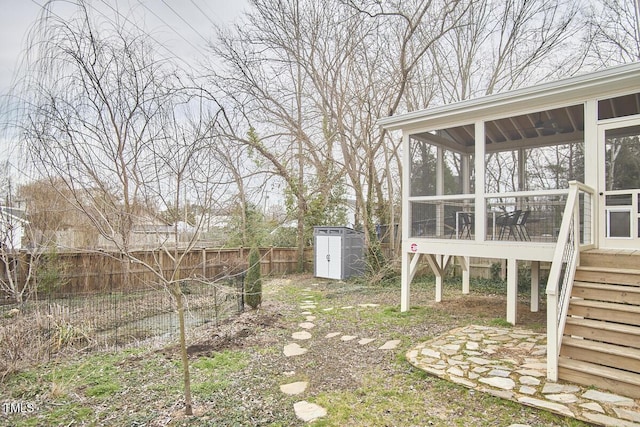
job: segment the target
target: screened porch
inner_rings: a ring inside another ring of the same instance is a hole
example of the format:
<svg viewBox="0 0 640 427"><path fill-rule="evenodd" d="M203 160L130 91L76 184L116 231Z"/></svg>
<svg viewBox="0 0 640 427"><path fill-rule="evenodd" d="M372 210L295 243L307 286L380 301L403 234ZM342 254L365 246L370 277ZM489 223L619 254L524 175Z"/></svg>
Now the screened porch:
<svg viewBox="0 0 640 427"><path fill-rule="evenodd" d="M481 147L476 143L477 125L469 124L409 135L409 182L410 238L488 241L494 242L519 241L546 243L556 243L566 203L570 180L584 182L585 160L584 151L584 106L580 104L487 121L483 123Z"/></svg>

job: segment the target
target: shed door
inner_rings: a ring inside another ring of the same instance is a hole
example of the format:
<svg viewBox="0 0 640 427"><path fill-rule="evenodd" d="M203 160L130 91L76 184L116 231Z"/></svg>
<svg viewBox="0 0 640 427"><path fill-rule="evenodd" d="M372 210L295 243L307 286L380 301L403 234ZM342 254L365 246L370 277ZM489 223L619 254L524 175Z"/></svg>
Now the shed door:
<svg viewBox="0 0 640 427"><path fill-rule="evenodd" d="M340 236L316 236L316 275L319 277L334 279L341 279L342 245Z"/></svg>
<svg viewBox="0 0 640 427"><path fill-rule="evenodd" d="M600 226L601 246L611 248L638 248L640 244L640 119L619 121L600 126L601 152L604 156L601 162L600 185L602 190L600 194L601 208Z"/></svg>

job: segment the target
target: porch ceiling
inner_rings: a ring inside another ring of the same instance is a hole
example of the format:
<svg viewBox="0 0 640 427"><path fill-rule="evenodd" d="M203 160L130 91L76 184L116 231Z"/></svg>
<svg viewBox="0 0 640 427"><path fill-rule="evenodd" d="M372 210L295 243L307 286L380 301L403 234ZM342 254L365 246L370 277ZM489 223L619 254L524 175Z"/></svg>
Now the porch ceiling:
<svg viewBox="0 0 640 427"><path fill-rule="evenodd" d="M584 123L584 104L578 104L565 107L533 112L521 115L485 121L485 142L488 151L499 151L503 149L511 149L515 147L530 147L552 145L563 143L570 143L583 141ZM428 141L437 145L446 146L460 152L471 152L475 143L473 123L439 130L435 132L425 132L411 135L415 138ZM640 109L640 93L608 99L599 103L599 119L624 116L630 114L636 114Z"/></svg>
<svg viewBox="0 0 640 427"><path fill-rule="evenodd" d="M537 146L548 145L551 139L567 142L583 141L584 122L583 105L574 105L566 107L542 111L516 116L492 120L485 122L485 142L489 151L500 150L500 146L511 148L515 146ZM470 124L439 130L434 134L429 132L413 135L419 139L428 140L438 145L445 145L463 152L467 151L475 145L474 132L474 126Z"/></svg>

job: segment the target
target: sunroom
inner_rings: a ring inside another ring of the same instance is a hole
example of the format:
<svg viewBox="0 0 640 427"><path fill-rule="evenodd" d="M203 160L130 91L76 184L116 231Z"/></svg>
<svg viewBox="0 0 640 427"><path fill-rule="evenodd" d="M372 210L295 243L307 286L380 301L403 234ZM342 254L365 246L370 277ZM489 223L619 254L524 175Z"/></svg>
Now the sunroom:
<svg viewBox="0 0 640 427"><path fill-rule="evenodd" d="M545 84L381 119L380 125L389 131L402 131L403 165L402 276L401 311L407 311L410 305L410 283L422 259L427 261L436 276L436 301L441 299L442 275L451 260L456 259L462 268L463 294L469 291L469 257L504 259L507 267L506 320L514 325L516 320L518 262L531 263L531 311L538 311L540 262L551 262L546 293L550 339L557 340L552 324L563 323L562 293L579 263L581 251L597 248L640 249L640 63L633 63Z"/></svg>

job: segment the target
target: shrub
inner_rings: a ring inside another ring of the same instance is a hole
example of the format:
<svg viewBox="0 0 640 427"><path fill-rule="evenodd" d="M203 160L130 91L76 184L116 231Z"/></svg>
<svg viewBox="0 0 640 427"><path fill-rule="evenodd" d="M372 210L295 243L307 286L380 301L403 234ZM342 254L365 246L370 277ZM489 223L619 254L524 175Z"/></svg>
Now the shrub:
<svg viewBox="0 0 640 427"><path fill-rule="evenodd" d="M260 306L262 299L262 288L260 266L260 255L259 250L254 246L249 253L249 265L247 273L245 277L245 301L251 308L255 309Z"/></svg>
<svg viewBox="0 0 640 427"><path fill-rule="evenodd" d="M491 264L490 269L490 279L493 280L502 280L502 266L500 262L495 262Z"/></svg>
<svg viewBox="0 0 640 427"><path fill-rule="evenodd" d="M55 246L48 251L43 253L39 261L36 265L36 269L35 274L38 286L38 290L47 293L55 292L61 288L66 284L65 274L66 274L67 265L61 261Z"/></svg>

